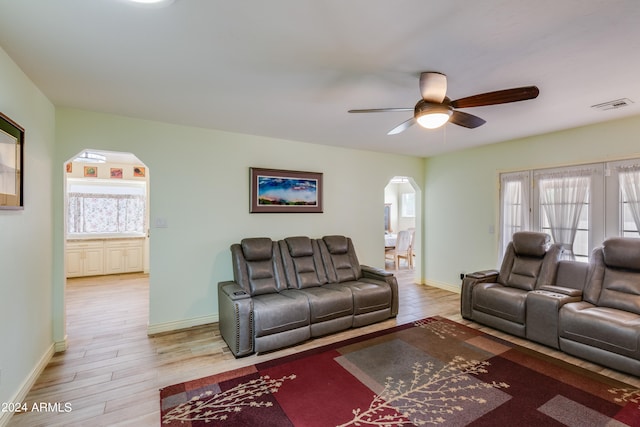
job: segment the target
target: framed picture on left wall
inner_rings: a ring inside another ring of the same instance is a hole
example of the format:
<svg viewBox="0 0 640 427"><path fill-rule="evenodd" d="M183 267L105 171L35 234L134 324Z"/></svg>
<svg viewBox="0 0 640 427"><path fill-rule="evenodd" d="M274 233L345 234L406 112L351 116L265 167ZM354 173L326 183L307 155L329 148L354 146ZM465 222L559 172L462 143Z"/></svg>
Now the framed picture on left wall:
<svg viewBox="0 0 640 427"><path fill-rule="evenodd" d="M23 168L24 136L25 132L23 128L4 114L0 112L0 209L13 209L15 210L24 208L23 197Z"/></svg>

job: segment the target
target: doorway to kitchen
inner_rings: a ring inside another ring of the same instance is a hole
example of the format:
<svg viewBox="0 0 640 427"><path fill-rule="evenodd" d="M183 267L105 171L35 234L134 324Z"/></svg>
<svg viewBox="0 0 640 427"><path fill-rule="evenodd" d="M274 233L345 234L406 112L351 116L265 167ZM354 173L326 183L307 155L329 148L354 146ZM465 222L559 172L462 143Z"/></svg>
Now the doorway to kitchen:
<svg viewBox="0 0 640 427"><path fill-rule="evenodd" d="M132 153L85 149L64 163L64 234L65 300L65 329L72 321L67 310L68 299L72 294L76 299L79 292L70 292L70 287L82 283L88 291L87 283L103 286L118 280L139 276L148 289L149 257L149 194L150 172L146 165ZM126 323L129 310L124 310L119 321L113 324L114 330ZM148 290L126 295L137 295L147 299L141 306L148 307ZM122 300L123 307L132 302ZM87 304L85 310L91 310L91 304Z"/></svg>

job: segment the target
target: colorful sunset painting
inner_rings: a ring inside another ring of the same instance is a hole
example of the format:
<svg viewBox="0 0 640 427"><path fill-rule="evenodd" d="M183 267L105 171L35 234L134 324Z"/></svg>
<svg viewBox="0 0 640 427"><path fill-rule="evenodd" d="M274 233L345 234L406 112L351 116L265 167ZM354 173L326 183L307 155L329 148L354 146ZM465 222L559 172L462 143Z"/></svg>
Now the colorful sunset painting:
<svg viewBox="0 0 640 427"><path fill-rule="evenodd" d="M318 206L318 181L315 179L308 179L292 178L272 176L263 176L259 175L257 178L258 188L258 206L265 206L275 205L284 206Z"/></svg>

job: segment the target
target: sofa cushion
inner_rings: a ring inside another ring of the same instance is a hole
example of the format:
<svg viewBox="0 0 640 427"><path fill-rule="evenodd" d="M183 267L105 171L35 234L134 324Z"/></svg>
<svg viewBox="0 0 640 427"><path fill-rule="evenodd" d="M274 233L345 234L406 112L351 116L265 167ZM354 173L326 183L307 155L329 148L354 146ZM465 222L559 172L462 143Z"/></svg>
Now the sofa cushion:
<svg viewBox="0 0 640 427"><path fill-rule="evenodd" d="M584 262L579 261L562 260L558 264L556 279L554 285L561 287L583 290L584 289L589 266L589 264Z"/></svg>
<svg viewBox="0 0 640 427"><path fill-rule="evenodd" d="M516 288L530 291L535 289L536 284L542 265L542 259L536 258L519 257L514 259L513 266L506 282L507 285Z"/></svg>
<svg viewBox="0 0 640 427"><path fill-rule="evenodd" d="M503 286L497 283L478 283L473 290L473 305L472 309L478 311L519 324L524 324L526 315L525 304L528 291L512 287Z"/></svg>
<svg viewBox="0 0 640 427"><path fill-rule="evenodd" d="M317 241L321 249L323 261L326 267L328 278L330 283L337 283L358 280L363 276L352 244L350 239L344 236L326 236Z"/></svg>
<svg viewBox="0 0 640 427"><path fill-rule="evenodd" d="M310 317L309 304L306 296L296 291L284 291L279 293L261 295L252 297L253 302L255 337L260 337L274 334L310 325Z"/></svg>
<svg viewBox="0 0 640 427"><path fill-rule="evenodd" d="M581 343L585 345L612 352L625 356L640 360L640 315L607 307L598 307L583 301L579 302L566 304L559 312L559 337Z"/></svg>
<svg viewBox="0 0 640 427"><path fill-rule="evenodd" d="M273 272L273 268L271 260L267 260L263 261L256 261L247 263L248 275L251 295L259 295L267 293L272 293L278 291Z"/></svg>
<svg viewBox="0 0 640 427"><path fill-rule="evenodd" d="M246 261L257 261L270 260L272 257L272 240L269 238L249 238L241 240L241 246L244 257Z"/></svg>
<svg viewBox="0 0 640 427"><path fill-rule="evenodd" d="M312 324L326 321L346 316L351 316L353 313L353 298L350 289L346 288L333 288L325 286L319 286L301 290L300 292L306 295L309 301L310 315L310 319Z"/></svg>
<svg viewBox="0 0 640 427"><path fill-rule="evenodd" d="M512 240L515 252L518 255L534 257L543 257L548 249L550 244L550 237L547 233L533 232L518 232L513 234Z"/></svg>
<svg viewBox="0 0 640 427"><path fill-rule="evenodd" d="M386 282L374 280L365 281L356 281L343 282L338 284L325 285L328 287L337 289L346 288L350 290L353 296L353 312L355 316L390 308L392 299L392 293L391 288Z"/></svg>
<svg viewBox="0 0 640 427"><path fill-rule="evenodd" d="M604 262L607 267L620 268L640 271L640 239L636 238L621 238L608 238L603 244L602 251L603 249Z"/></svg>
<svg viewBox="0 0 640 427"><path fill-rule="evenodd" d="M286 238L279 243L289 288L297 289L301 289L320 286L327 283L326 275L319 250L316 243L307 237L300 236Z"/></svg>

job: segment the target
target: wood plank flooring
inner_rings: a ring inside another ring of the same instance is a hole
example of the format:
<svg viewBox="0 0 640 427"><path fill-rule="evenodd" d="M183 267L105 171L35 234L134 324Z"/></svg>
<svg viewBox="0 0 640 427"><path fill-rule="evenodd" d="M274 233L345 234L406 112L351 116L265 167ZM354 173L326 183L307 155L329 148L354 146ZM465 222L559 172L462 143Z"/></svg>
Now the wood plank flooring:
<svg viewBox="0 0 640 427"><path fill-rule="evenodd" d="M464 320L459 316L459 295L437 288L414 284L412 270L402 269L396 272L400 289L400 313L395 319L313 340L297 346L261 355L235 359L220 336L217 323L149 337L147 331L149 293L147 275L137 274L68 279L66 291L68 350L54 356L28 395L27 400L29 407L35 402L71 404L71 412L34 412L15 414L8 426L160 426L159 389L169 385L218 373L351 337L360 335L430 316L439 315L477 328L486 332L640 387L640 378L624 375L574 358L555 351Z"/></svg>

